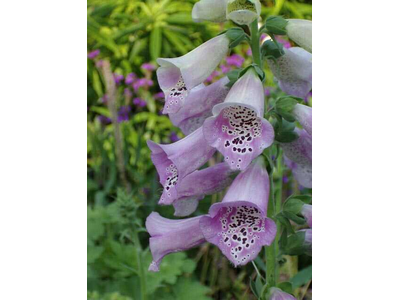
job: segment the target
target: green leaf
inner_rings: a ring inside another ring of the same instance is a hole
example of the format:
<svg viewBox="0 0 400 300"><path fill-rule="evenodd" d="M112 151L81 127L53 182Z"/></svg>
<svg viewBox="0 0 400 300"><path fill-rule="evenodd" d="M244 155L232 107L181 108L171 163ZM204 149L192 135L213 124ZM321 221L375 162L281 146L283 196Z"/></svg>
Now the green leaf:
<svg viewBox="0 0 400 300"><path fill-rule="evenodd" d="M276 219L287 229L289 233L294 233L292 226L290 223L290 221L284 216L282 212L277 215L276 214Z"/></svg>
<svg viewBox="0 0 400 300"><path fill-rule="evenodd" d="M162 29L159 27L155 27L151 33L150 36L150 53L152 60L155 60L160 57L162 42Z"/></svg>
<svg viewBox="0 0 400 300"><path fill-rule="evenodd" d="M240 44L246 37L246 34L242 28L236 27L234 28L229 29L226 31L226 35L230 40L231 42L229 46L231 48L233 48Z"/></svg>
<svg viewBox="0 0 400 300"><path fill-rule="evenodd" d="M173 32L168 30L164 30L164 33L167 38L171 43L171 44L175 46L176 50L177 50L183 55L187 53L187 49L186 48L180 39L179 35Z"/></svg>
<svg viewBox="0 0 400 300"><path fill-rule="evenodd" d="M261 296L258 294L257 285L256 287L256 282L251 279L250 280L250 286L251 290L256 297L258 298Z"/></svg>
<svg viewBox="0 0 400 300"><path fill-rule="evenodd" d="M268 41L264 42L261 48L261 52L262 56L267 58L272 59L272 58L277 59L282 56L284 55L283 47L282 44L278 43L274 43L274 42L270 40L266 40Z"/></svg>
<svg viewBox="0 0 400 300"><path fill-rule="evenodd" d="M310 249L311 245L307 245L304 243L305 237L305 233L304 231L300 231L293 234L288 237L286 248L282 249L283 254L295 256L296 255L300 255L305 253Z"/></svg>
<svg viewBox="0 0 400 300"><path fill-rule="evenodd" d="M286 35L286 26L288 23L288 21L283 18L279 16L271 16L267 18L265 23L265 27L270 34L282 35Z"/></svg>
<svg viewBox="0 0 400 300"><path fill-rule="evenodd" d="M276 101L275 106L278 112L284 111L282 112L288 112L288 113L292 111L298 102L296 98L292 97L288 96L290 97L281 97Z"/></svg>
<svg viewBox="0 0 400 300"><path fill-rule="evenodd" d="M300 213L303 207L304 203L304 202L299 199L294 198L290 198L285 202L284 207L284 211L290 212L297 215L298 214Z"/></svg>
<svg viewBox="0 0 400 300"><path fill-rule="evenodd" d="M278 284L278 288L279 288L283 291L287 293L292 294L293 290L293 287L291 282L282 282Z"/></svg>
<svg viewBox="0 0 400 300"><path fill-rule="evenodd" d="M208 297L207 294L211 293L211 289L208 287L203 285L199 282L189 278L183 277L178 280L177 284L173 286L174 300L185 300L189 299L204 300L210 300L213 298Z"/></svg>
<svg viewBox="0 0 400 300"><path fill-rule="evenodd" d="M296 223L300 225L304 225L305 223L305 219L301 217L300 217L293 213L288 211L284 211L282 212L284 216Z"/></svg>
<svg viewBox="0 0 400 300"><path fill-rule="evenodd" d="M293 288L297 288L302 286L304 285L312 279L312 266L310 266L300 271L290 279L291 284L292 282Z"/></svg>

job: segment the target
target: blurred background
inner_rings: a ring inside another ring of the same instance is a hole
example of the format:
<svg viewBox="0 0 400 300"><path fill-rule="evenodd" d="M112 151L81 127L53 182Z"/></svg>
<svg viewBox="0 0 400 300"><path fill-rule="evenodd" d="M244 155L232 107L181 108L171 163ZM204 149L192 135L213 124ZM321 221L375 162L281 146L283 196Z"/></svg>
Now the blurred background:
<svg viewBox="0 0 400 300"><path fill-rule="evenodd" d="M145 218L153 211L158 211L164 217L173 218L173 207L157 205L162 189L155 169L150 159L150 151L145 142L150 139L158 143L172 143L183 137L179 129L174 127L167 116L161 114L164 97L158 85L155 73L157 67L155 60L159 57L174 57L183 55L227 28L232 27L232 23L215 24L206 22L194 23L191 18L191 11L195 0L138 1L134 0L88 0L87 15L88 48L87 73L87 128L88 134L87 157L87 192L88 220L87 253L88 299L126 300L132 299L255 299L250 282L256 277L256 268L251 264L235 269L215 246L207 244L185 252L172 254L165 257L157 274L146 271L152 259L148 247L148 235L144 227ZM307 256L282 256L281 281L291 280L298 299L311 299L311 258ZM281 15L287 18L312 19L312 1L261 0L263 21L269 15ZM207 79L208 83L214 82L229 71L251 62L249 47L243 44L234 49L215 72ZM289 170L285 170L284 183L284 195L303 193L302 189L292 178ZM202 200L196 214L206 214L211 203L221 200L221 195L212 195ZM266 96L273 98L281 95L273 81L272 75L267 71ZM262 251L255 264L261 272L265 271ZM106 90L115 87L115 99L107 99ZM292 46L287 40L280 38L280 42L286 47ZM305 100L311 102L311 95Z"/></svg>

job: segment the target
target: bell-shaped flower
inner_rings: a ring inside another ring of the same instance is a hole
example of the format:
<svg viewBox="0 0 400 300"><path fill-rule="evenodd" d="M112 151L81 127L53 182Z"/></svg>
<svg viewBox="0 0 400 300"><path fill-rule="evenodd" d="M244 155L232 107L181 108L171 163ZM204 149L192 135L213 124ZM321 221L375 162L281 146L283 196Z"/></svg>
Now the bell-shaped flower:
<svg viewBox="0 0 400 300"><path fill-rule="evenodd" d="M306 204L304 204L302 208L301 213L305 218L307 223L310 228L312 228L312 205Z"/></svg>
<svg viewBox="0 0 400 300"><path fill-rule="evenodd" d="M146 228L151 237L149 241L151 254L152 254L153 260L149 267L149 271L158 272L161 261L165 255L176 252L187 250L197 246L205 242L203 234L199 226L199 222L202 216L192 218L177 220L172 220L161 217L157 212L152 212L146 220Z"/></svg>
<svg viewBox="0 0 400 300"><path fill-rule="evenodd" d="M176 113L183 106L185 99L192 89L206 80L228 53L230 40L225 34L223 34L211 39L183 56L175 58L158 58L157 62L160 66L157 70L157 76L159 84L165 95L165 104L163 113Z"/></svg>
<svg viewBox="0 0 400 300"><path fill-rule="evenodd" d="M213 166L200 170L195 171L184 178L176 185L177 195L176 199L169 199L159 204L173 204L175 209L175 216L185 216L189 215L195 211L199 201L205 197L205 195L211 195L220 191L221 191L230 185L232 181L231 175L233 175L234 171L232 171L227 163L220 163Z"/></svg>
<svg viewBox="0 0 400 300"><path fill-rule="evenodd" d="M219 247L223 254L236 266L244 265L256 258L261 249L265 245L271 245L275 237L277 229L274 221L266 217L266 213L268 204L269 188L269 177L264 164L263 158L259 157L244 171L237 176L228 190L222 202L213 204L210 208L209 215L203 216L200 220L200 227L207 241Z"/></svg>
<svg viewBox="0 0 400 300"><path fill-rule="evenodd" d="M278 81L278 84L282 91L290 95L302 98L305 98L312 88L312 54L299 47L294 47L287 49L283 49L284 55L275 60L269 59L267 61L271 70Z"/></svg>
<svg viewBox="0 0 400 300"><path fill-rule="evenodd" d="M240 25L248 25L260 17L261 11L261 4L259 0L229 0L226 9L226 14L227 18Z"/></svg>
<svg viewBox="0 0 400 300"><path fill-rule="evenodd" d="M194 4L192 12L192 19L196 22L207 21L218 22L222 22L226 21L226 9L228 0L202 0Z"/></svg>
<svg viewBox="0 0 400 300"><path fill-rule="evenodd" d="M312 136L312 108L308 106L300 104L296 104L293 110L292 109L292 113L297 120L310 136Z"/></svg>
<svg viewBox="0 0 400 300"><path fill-rule="evenodd" d="M213 117L208 118L204 123L203 128L204 136L208 143L224 155L226 163L229 163L232 169L236 169L243 170L250 164L252 160L261 154L263 150L271 145L274 140L274 131L272 126L267 120L263 118L264 112L264 89L261 81L253 68L249 68L247 72L233 85L223 103L217 105L212 109Z"/></svg>
<svg viewBox="0 0 400 300"><path fill-rule="evenodd" d="M270 297L269 300L296 300L296 298L290 294L287 293L282 291L281 289L274 287L272 287L269 292L270 293Z"/></svg>
<svg viewBox="0 0 400 300"><path fill-rule="evenodd" d="M312 245L312 229L307 229L303 230L305 233L305 239L304 241L306 245Z"/></svg>
<svg viewBox="0 0 400 300"><path fill-rule="evenodd" d="M312 51L312 21L308 20L300 19L287 19L288 23L286 26L287 36L293 41L301 47L311 53Z"/></svg>
<svg viewBox="0 0 400 300"><path fill-rule="evenodd" d="M187 97L181 109L176 113L169 114L170 119L173 124L181 129L184 134L187 135L191 133L203 125L204 121L209 117L212 116L212 109L215 105L223 102L230 89L226 86L229 82L228 77L224 77L219 80L207 86L201 85L201 88L196 88L191 91Z"/></svg>
<svg viewBox="0 0 400 300"><path fill-rule="evenodd" d="M312 138L304 129L302 130L296 128L295 131L300 137L294 141L290 143L282 143L280 144L285 156L285 162L292 171L294 176L299 183L303 186L307 188L312 188Z"/></svg>
<svg viewBox="0 0 400 300"><path fill-rule="evenodd" d="M152 153L151 158L156 168L160 178L160 182L164 189L160 201L162 203L167 202L169 198L173 200L177 199L178 193L176 186L186 176L196 170L207 162L215 152L215 149L208 145L204 138L202 128L199 129L182 139L172 144L158 144L150 140L147 143Z"/></svg>

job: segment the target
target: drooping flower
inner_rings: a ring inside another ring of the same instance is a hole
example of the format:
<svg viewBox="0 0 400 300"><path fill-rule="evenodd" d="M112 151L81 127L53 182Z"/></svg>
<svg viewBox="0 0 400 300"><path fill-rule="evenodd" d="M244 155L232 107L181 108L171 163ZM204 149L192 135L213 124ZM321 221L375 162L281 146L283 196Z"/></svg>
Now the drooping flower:
<svg viewBox="0 0 400 300"><path fill-rule="evenodd" d="M290 143L282 143L280 144L285 156L285 162L288 167L292 169L293 174L296 180L303 186L307 188L312 188L312 138L304 129L302 130L296 128L295 131L300 137L294 141Z"/></svg>
<svg viewBox="0 0 400 300"><path fill-rule="evenodd" d="M197 246L205 242L205 240L201 230L200 231L199 222L201 216L192 218L177 220L172 220L161 217L157 212L152 212L146 220L146 228L150 235L150 250L152 254L153 260L149 267L149 271L158 272L160 264L164 256L171 253L187 250Z"/></svg>
<svg viewBox="0 0 400 300"><path fill-rule="evenodd" d="M150 140L147 143L152 153L151 158L156 168L160 178L160 182L164 189L159 203L165 203L170 199L174 200L177 199L178 193L176 186L186 176L196 170L207 162L215 152L215 149L209 146L206 142L203 135L202 128L199 128L191 134L180 140L174 143L165 145L161 144L157 144Z"/></svg>
<svg viewBox="0 0 400 300"><path fill-rule="evenodd" d="M165 95L165 104L163 113L176 113L182 107L186 97L193 88L203 83L215 69L220 62L227 54L230 42L226 34L223 34L211 39L185 55L177 58L160 58L156 60L160 66L157 70L157 75L159 84Z"/></svg>
<svg viewBox="0 0 400 300"><path fill-rule="evenodd" d="M88 58L93 60L95 58L100 54L100 50L98 49L97 49L89 53L88 54Z"/></svg>
<svg viewBox="0 0 400 300"><path fill-rule="evenodd" d="M306 204L304 204L302 208L301 213L305 218L307 223L310 228L312 228L312 205Z"/></svg>
<svg viewBox="0 0 400 300"><path fill-rule="evenodd" d="M292 112L294 116L297 120L310 136L312 136L312 108L308 106L300 104L296 104Z"/></svg>
<svg viewBox="0 0 400 300"><path fill-rule="evenodd" d="M275 61L270 59L267 60L269 67L278 81L279 87L286 93L297 97L304 98L309 93L312 88L312 55L305 50L299 47L294 47L287 49L283 48L284 54Z"/></svg>
<svg viewBox="0 0 400 300"><path fill-rule="evenodd" d="M240 25L248 25L260 17L261 11L261 4L259 0L229 0L227 5L226 12L227 18Z"/></svg>
<svg viewBox="0 0 400 300"><path fill-rule="evenodd" d="M226 163L220 163L213 166L200 170L195 171L184 178L176 185L177 194L176 199L166 199L163 204L173 204L175 208L175 216L187 216L194 212L197 207L198 202L203 199L207 195L211 195L224 189L230 185L232 181L231 175L234 173Z"/></svg>
<svg viewBox="0 0 400 300"><path fill-rule="evenodd" d="M264 165L263 158L259 157L244 171L236 177L222 201L223 202L213 204L210 208L208 216L203 216L200 220L200 227L207 241L219 247L223 254L236 266L244 265L256 258L261 249L265 245L271 245L276 235L276 226L274 222L266 216L269 192L269 177Z"/></svg>
<svg viewBox="0 0 400 300"><path fill-rule="evenodd" d="M192 12L192 19L196 22L207 21L218 22L222 22L226 21L226 7L229 0L202 0L194 4Z"/></svg>
<svg viewBox="0 0 400 300"><path fill-rule="evenodd" d="M173 124L181 129L184 134L187 135L202 126L205 120L212 115L212 109L215 105L223 102L230 89L226 86L229 82L228 77L224 77L212 84L207 86L201 86L201 88L196 88L191 91L185 101L184 105L177 113L169 114L170 119Z"/></svg>
<svg viewBox="0 0 400 300"><path fill-rule="evenodd" d="M287 33L288 37L301 47L311 53L312 51L312 21L301 19L287 19L288 23L286 26Z"/></svg>
<svg viewBox="0 0 400 300"><path fill-rule="evenodd" d="M270 296L269 300L295 300L297 299L293 296L287 293L282 291L281 289L274 287L273 286L270 290Z"/></svg>
<svg viewBox="0 0 400 300"><path fill-rule="evenodd" d="M213 115L205 121L203 126L204 136L208 143L224 155L225 161L230 164L232 169L245 169L255 157L261 154L263 150L271 145L274 140L274 130L270 123L264 118L264 89L261 81L253 68L250 68L233 86L229 92L224 102L215 106L212 111Z"/></svg>

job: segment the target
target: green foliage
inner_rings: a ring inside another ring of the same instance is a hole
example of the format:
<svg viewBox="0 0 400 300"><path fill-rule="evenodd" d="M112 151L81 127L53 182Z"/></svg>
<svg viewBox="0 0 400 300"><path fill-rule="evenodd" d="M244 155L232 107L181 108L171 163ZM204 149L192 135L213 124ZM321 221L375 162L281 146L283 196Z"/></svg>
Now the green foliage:
<svg viewBox="0 0 400 300"><path fill-rule="evenodd" d="M279 16L271 16L267 18L264 26L267 31L267 33L271 34L280 35L285 35L286 33L286 26L288 22L288 21L283 18Z"/></svg>

